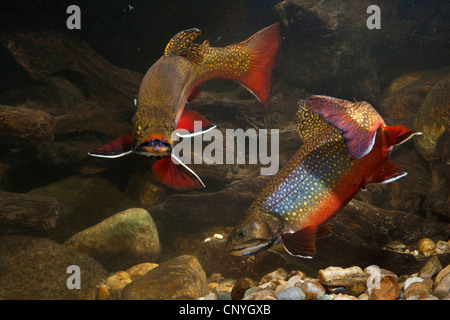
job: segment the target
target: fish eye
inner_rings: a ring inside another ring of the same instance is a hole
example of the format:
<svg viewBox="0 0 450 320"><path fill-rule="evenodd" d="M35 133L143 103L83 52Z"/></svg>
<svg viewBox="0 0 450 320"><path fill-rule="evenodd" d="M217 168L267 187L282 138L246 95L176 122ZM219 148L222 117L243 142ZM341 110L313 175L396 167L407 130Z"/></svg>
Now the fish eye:
<svg viewBox="0 0 450 320"><path fill-rule="evenodd" d="M245 230L241 229L236 232L236 237L239 239L243 239L246 235L246 234Z"/></svg>

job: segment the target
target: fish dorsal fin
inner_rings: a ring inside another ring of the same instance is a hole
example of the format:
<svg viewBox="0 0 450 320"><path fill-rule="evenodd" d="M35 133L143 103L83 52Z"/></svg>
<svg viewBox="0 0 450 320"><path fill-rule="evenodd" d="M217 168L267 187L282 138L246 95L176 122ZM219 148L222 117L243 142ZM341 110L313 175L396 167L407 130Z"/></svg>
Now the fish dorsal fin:
<svg viewBox="0 0 450 320"><path fill-rule="evenodd" d="M305 100L299 100L299 108L297 114L297 119L298 123L297 128L301 139L303 143L307 143L311 140L316 147L333 139L341 139L341 132L332 126L327 123L316 113L312 111L307 108Z"/></svg>
<svg viewBox="0 0 450 320"><path fill-rule="evenodd" d="M370 152L374 144L377 129L381 126L385 126L384 120L381 117L371 105L365 101L353 102L326 96L312 96L306 99L306 107L320 115L325 121L341 131L344 139L348 154L351 159L358 159L364 156Z"/></svg>
<svg viewBox="0 0 450 320"><path fill-rule="evenodd" d="M191 29L183 30L177 34L170 40L165 49L164 55L167 56L172 55L176 55L185 57L191 61L197 64L201 64L203 61L203 57L202 50L203 46L193 42L201 33L200 29L193 28Z"/></svg>

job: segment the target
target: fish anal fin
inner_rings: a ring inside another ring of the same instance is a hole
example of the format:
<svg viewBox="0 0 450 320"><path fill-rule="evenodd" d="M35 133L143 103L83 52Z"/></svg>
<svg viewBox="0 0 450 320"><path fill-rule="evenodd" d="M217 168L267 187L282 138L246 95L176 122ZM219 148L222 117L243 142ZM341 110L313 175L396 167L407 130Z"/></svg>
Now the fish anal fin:
<svg viewBox="0 0 450 320"><path fill-rule="evenodd" d="M301 257L306 258L314 258L316 250L315 247L317 227L313 226L308 226L293 233L286 232L282 234L282 238L283 244L287 252L292 255Z"/></svg>
<svg viewBox="0 0 450 320"><path fill-rule="evenodd" d="M328 223L326 223L322 225L317 229L316 236L317 239L328 237L331 235L331 225Z"/></svg>
<svg viewBox="0 0 450 320"><path fill-rule="evenodd" d="M341 131L347 150L350 159L357 159L361 158L370 152L374 144L377 130L380 126L386 127L384 121L381 117L371 105L365 101L353 102L326 96L311 96L306 99L306 106L311 110L319 114L325 121Z"/></svg>
<svg viewBox="0 0 450 320"><path fill-rule="evenodd" d="M228 47L240 47L248 53L250 57L248 62L249 64L248 71L243 75L234 80L240 83L252 93L265 105L268 103L272 89L272 74L278 54L280 45L280 37L279 24L276 23L261 30L243 42Z"/></svg>
<svg viewBox="0 0 450 320"><path fill-rule="evenodd" d="M155 162L153 166L153 171L157 179L168 187L176 189L185 189L204 188L204 184L194 172L188 168L183 164L175 164L171 157L167 156Z"/></svg>
<svg viewBox="0 0 450 320"><path fill-rule="evenodd" d="M402 172L400 168L398 168L392 160L388 160L384 162L384 163L381 167L370 176L367 182L368 183L378 183L383 184L392 182L399 179L403 177L407 174L406 172Z"/></svg>
<svg viewBox="0 0 450 320"><path fill-rule="evenodd" d="M194 63L199 64L203 63L203 57L202 50L203 46L193 42L201 33L200 29L193 28L191 29L183 30L177 34L170 40L165 49L164 55L169 56L172 54L185 57Z"/></svg>
<svg viewBox="0 0 450 320"><path fill-rule="evenodd" d="M108 143L97 148L87 153L91 156L107 158L117 158L131 153L132 137L131 135L127 135L129 136L122 137Z"/></svg>

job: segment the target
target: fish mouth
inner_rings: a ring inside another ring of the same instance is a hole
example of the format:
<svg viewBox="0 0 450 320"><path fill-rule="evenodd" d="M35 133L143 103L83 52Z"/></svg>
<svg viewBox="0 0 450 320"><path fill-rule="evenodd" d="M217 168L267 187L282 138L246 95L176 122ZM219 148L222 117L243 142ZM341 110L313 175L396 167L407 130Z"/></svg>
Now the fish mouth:
<svg viewBox="0 0 450 320"><path fill-rule="evenodd" d="M142 143L137 146L133 146L132 149L134 153L140 154L148 156L163 156L170 155L172 148L171 144L165 141L157 139L153 139L155 140L146 141Z"/></svg>
<svg viewBox="0 0 450 320"><path fill-rule="evenodd" d="M230 248L227 246L226 250L231 254L237 256L246 256L251 255L266 249L272 246L276 243L276 239L254 239L246 241L245 241L233 246Z"/></svg>

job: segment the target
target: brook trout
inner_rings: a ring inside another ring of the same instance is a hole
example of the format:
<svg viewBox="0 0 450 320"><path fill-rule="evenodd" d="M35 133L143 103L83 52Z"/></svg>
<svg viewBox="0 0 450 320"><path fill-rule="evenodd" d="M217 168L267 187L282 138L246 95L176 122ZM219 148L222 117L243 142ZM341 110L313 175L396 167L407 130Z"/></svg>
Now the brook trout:
<svg viewBox="0 0 450 320"><path fill-rule="evenodd" d="M192 132L194 128L194 121L200 121L203 132L214 127L212 124L195 111L184 111L187 100L195 97L202 83L215 78L229 79L238 82L255 95L264 105L268 103L272 85L272 72L279 49L280 43L279 24L275 24L261 30L246 41L221 48L211 47L208 41L198 44L193 41L201 32L196 28L182 31L171 39L165 49L164 55L149 68L142 81L138 93L137 110L133 118L133 130L131 135L116 140L90 152L90 156L113 158L135 153L151 157L163 157L153 165L153 172L161 182L172 188L185 189L205 187L203 183L196 174L172 154L173 145L172 134L176 129L184 129Z"/></svg>
<svg viewBox="0 0 450 320"><path fill-rule="evenodd" d="M282 242L287 252L294 256L313 258L316 251L315 247L316 239L330 234L331 230L328 221L336 215L340 209L344 207L359 190L371 183L386 183L394 181L406 175L388 158L394 146L402 143L418 133L403 126L387 126L372 106L366 102L352 102L325 96L313 96L299 102L298 119L298 130L303 143L296 153L263 190L247 211L243 219L233 230L228 238L226 247L233 255L249 255L268 248Z"/></svg>

